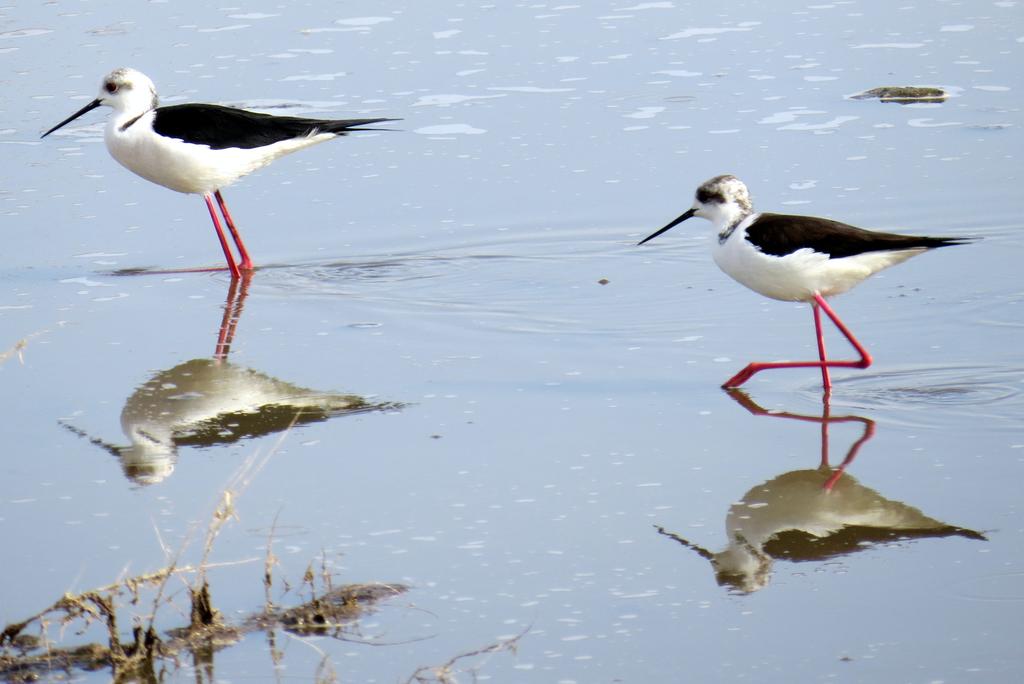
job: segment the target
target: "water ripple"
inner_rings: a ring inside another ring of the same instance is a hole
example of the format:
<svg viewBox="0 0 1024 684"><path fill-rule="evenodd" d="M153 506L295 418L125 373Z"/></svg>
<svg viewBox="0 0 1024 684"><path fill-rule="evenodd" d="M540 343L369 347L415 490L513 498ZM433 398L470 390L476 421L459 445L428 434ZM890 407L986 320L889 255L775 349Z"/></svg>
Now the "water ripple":
<svg viewBox="0 0 1024 684"><path fill-rule="evenodd" d="M835 383L842 402L862 408L880 409L900 416L900 422L921 426L926 425L946 424L952 414L973 420L986 419L993 428L1002 426L1019 429L1020 417L1024 411L1024 368L999 366L949 366L945 367L915 368L884 372L859 374L841 379ZM942 409L941 413L932 414L928 408Z"/></svg>

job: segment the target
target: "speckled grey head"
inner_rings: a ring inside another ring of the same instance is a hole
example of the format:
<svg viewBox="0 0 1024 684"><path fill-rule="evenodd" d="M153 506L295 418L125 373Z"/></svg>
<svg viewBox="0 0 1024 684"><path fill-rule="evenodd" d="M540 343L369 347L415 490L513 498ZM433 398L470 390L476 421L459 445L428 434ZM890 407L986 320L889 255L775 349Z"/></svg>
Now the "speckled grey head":
<svg viewBox="0 0 1024 684"><path fill-rule="evenodd" d="M753 212L751 199L744 183L734 176L726 174L717 176L706 181L696 190L694 202L690 209L662 228L638 243L641 245L660 235L693 216L697 216L711 221L721 237L727 237L734 227Z"/></svg>
<svg viewBox="0 0 1024 684"><path fill-rule="evenodd" d="M752 213L752 204L748 189L744 183L733 175L726 174L717 176L706 181L696 190L695 197L697 202L704 205L713 204L724 204L733 203L746 214Z"/></svg>
<svg viewBox="0 0 1024 684"><path fill-rule="evenodd" d="M129 68L119 68L106 75L101 83L99 95L95 99L78 111L42 134L43 138L93 109L102 106L108 106L114 109L116 113L129 119L128 123L122 122L120 126L124 127L158 106L158 100L154 84L147 76L136 70Z"/></svg>
<svg viewBox="0 0 1024 684"><path fill-rule="evenodd" d="M101 85L99 99L103 104L117 108L121 107L127 110L135 110L146 111L158 107L158 99L154 83L146 75L132 68L123 67L114 70L105 76Z"/></svg>

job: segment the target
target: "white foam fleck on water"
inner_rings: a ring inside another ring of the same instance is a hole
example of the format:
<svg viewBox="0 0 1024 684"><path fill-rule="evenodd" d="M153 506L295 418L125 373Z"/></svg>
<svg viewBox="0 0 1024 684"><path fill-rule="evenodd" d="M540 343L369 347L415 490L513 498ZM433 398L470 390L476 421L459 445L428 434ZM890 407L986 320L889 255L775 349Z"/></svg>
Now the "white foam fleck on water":
<svg viewBox="0 0 1024 684"><path fill-rule="evenodd" d="M658 71L652 72L657 75L665 75L677 77L693 77L702 75L702 72L689 71L685 70L660 70Z"/></svg>
<svg viewBox="0 0 1024 684"><path fill-rule="evenodd" d="M550 93L573 92L575 88L557 88L530 86L496 86L487 88L489 91L499 91L525 93Z"/></svg>
<svg viewBox="0 0 1024 684"><path fill-rule="evenodd" d="M674 2L643 2L636 5L619 9L615 11L640 11L652 9L671 9L675 7Z"/></svg>
<svg viewBox="0 0 1024 684"><path fill-rule="evenodd" d="M636 111L622 116L625 118L640 119L646 119L653 118L658 114L665 111L667 107L651 106L647 106L641 107Z"/></svg>
<svg viewBox="0 0 1024 684"><path fill-rule="evenodd" d="M59 280L60 283L84 285L90 287L112 287L112 285L98 281L91 280L84 276L77 277Z"/></svg>
<svg viewBox="0 0 1024 684"><path fill-rule="evenodd" d="M285 77L281 80L285 82L294 81L332 81L340 77L346 76L347 72L336 72L334 73L311 74L295 75Z"/></svg>
<svg viewBox="0 0 1024 684"><path fill-rule="evenodd" d="M950 126L962 126L961 122L954 121L948 122L934 122L934 119L930 118L917 118L908 120L907 124L912 127L919 128L947 127Z"/></svg>
<svg viewBox="0 0 1024 684"><path fill-rule="evenodd" d="M128 293L120 292L115 295L104 297L97 297L92 300L98 302L104 302L127 298L130 296Z"/></svg>
<svg viewBox="0 0 1024 684"><path fill-rule="evenodd" d="M16 38L33 37L48 34L54 31L51 29L18 29L2 32L0 32L0 38Z"/></svg>
<svg viewBox="0 0 1024 684"><path fill-rule="evenodd" d="M771 124L788 123L796 121L798 116L810 115L827 114L822 110L812 110L801 109L775 113L761 119L756 123L771 125Z"/></svg>
<svg viewBox="0 0 1024 684"><path fill-rule="evenodd" d="M853 49L914 49L924 47L925 43L866 43L852 46Z"/></svg>
<svg viewBox="0 0 1024 684"><path fill-rule="evenodd" d="M431 95L422 96L414 103L411 106L415 107L420 106L449 106L477 100L491 99L505 97L505 95L480 95L476 96L472 95L446 94L435 94Z"/></svg>
<svg viewBox="0 0 1024 684"><path fill-rule="evenodd" d="M414 130L415 133L427 135L479 135L487 132L486 129L477 128L465 123L459 123L457 124L445 124L422 127Z"/></svg>
<svg viewBox="0 0 1024 684"><path fill-rule="evenodd" d="M830 130L835 129L845 123L859 119L861 117L853 116L837 116L830 120L819 124L803 123L800 122L788 124L781 127L777 130L817 131Z"/></svg>
<svg viewBox="0 0 1024 684"><path fill-rule="evenodd" d="M197 33L213 33L233 31L250 28L251 24L235 24L226 26L210 28L201 28L197 29Z"/></svg>
<svg viewBox="0 0 1024 684"><path fill-rule="evenodd" d="M752 27L746 26L738 27L722 27L718 28L700 27L687 28L682 31L665 36L660 39L665 40L669 40L684 39L694 37L701 37L714 36L725 33L732 32L744 32L752 30Z"/></svg>
<svg viewBox="0 0 1024 684"><path fill-rule="evenodd" d="M348 26L368 27L387 22L393 21L393 18L387 17L371 16L369 17L360 17L336 20L334 23L339 25Z"/></svg>

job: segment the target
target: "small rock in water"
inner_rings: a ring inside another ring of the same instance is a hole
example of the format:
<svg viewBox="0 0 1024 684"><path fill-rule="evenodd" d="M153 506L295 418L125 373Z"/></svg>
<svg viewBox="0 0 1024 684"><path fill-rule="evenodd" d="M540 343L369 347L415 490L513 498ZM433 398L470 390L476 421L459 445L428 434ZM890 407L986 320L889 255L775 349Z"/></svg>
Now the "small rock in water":
<svg viewBox="0 0 1024 684"><path fill-rule="evenodd" d="M944 102L948 94L940 88L934 87L910 86L885 86L868 90L852 96L851 99L878 99L883 102L895 102L901 104L908 104L921 102L934 103Z"/></svg>

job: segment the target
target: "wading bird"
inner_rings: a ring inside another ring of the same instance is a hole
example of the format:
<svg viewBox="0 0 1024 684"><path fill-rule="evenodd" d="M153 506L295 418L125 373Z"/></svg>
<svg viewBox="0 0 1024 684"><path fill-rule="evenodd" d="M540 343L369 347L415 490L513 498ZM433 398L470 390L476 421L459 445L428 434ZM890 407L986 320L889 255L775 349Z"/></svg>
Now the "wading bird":
<svg viewBox="0 0 1024 684"><path fill-rule="evenodd" d="M934 248L961 244L974 238L913 236L869 231L825 218L755 212L746 185L733 175L719 175L705 182L696 190L694 204L683 214L639 243L643 244L695 215L711 221L717 234L712 256L722 271L745 286L767 297L780 300L810 302L813 311L819 356L819 361L752 362L723 384L724 388L739 387L759 371L776 368L820 367L825 390L831 389L829 367L867 368L872 362L871 356L826 302L825 298L845 292L876 272ZM822 310L861 356L858 360L827 360L821 325Z"/></svg>
<svg viewBox="0 0 1024 684"><path fill-rule="evenodd" d="M107 149L117 162L143 178L176 191L203 195L233 279L253 268L253 263L222 197L221 188L289 153L359 130L361 126L395 120L384 118L330 120L277 116L210 104L192 103L159 107L155 85L147 76L132 68L119 68L104 77L97 98L43 134L43 138L98 106L110 106L114 111L106 126L104 137ZM227 241L213 202L215 198L239 253L238 263Z"/></svg>

